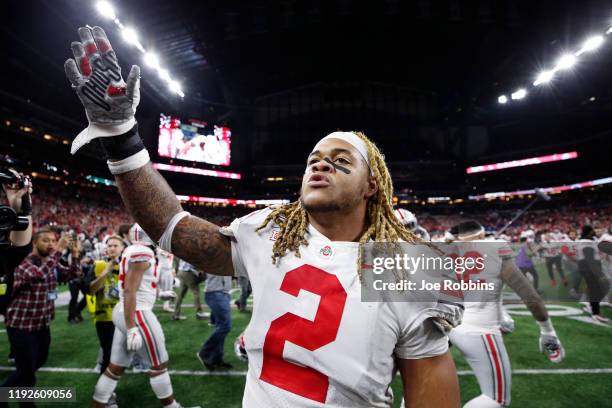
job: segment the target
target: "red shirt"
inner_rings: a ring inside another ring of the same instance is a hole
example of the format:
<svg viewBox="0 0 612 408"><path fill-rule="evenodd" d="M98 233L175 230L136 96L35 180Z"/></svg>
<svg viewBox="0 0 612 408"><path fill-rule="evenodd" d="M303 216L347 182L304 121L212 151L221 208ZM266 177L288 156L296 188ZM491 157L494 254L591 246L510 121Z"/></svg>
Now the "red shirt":
<svg viewBox="0 0 612 408"><path fill-rule="evenodd" d="M34 331L42 329L49 325L54 318L54 299L50 298L50 294L57 296L56 291L57 280L64 281L76 276L78 261L74 260L71 266L66 266L60 263L61 252L56 251L44 260L37 255L31 254L15 269L12 298L7 308L5 323L7 327L29 331Z"/></svg>

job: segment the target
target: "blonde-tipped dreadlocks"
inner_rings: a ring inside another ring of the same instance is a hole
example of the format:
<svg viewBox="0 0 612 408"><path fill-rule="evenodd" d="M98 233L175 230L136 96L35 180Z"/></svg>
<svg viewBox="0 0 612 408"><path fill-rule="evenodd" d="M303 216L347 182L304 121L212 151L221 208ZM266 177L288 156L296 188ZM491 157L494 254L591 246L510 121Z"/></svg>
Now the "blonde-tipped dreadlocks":
<svg viewBox="0 0 612 408"><path fill-rule="evenodd" d="M357 262L357 269L360 275L363 244L371 240L387 242L397 242L401 240L410 243L421 243L421 239L403 226L395 215L392 207L393 187L391 178L383 156L377 146L368 139L366 135L361 132L353 132L366 144L372 173L378 184L378 192L368 200L366 215L366 228L359 240L359 254ZM272 260L274 264L289 251L293 251L300 258L299 245L308 245L305 235L308 224L307 214L299 200L289 204L273 207L270 213L256 231L263 229L271 222L280 227L279 235L273 246Z"/></svg>

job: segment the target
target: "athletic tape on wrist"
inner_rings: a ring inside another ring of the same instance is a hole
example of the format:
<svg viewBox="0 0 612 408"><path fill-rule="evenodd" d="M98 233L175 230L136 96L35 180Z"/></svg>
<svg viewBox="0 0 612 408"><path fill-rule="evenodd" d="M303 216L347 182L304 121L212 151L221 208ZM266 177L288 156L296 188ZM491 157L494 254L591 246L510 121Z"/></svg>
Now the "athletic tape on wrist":
<svg viewBox="0 0 612 408"><path fill-rule="evenodd" d="M143 142L138 133L138 124L136 122L124 132L118 135L111 137L103 137L99 139L102 147L106 154L107 159L114 161L122 160L146 148L145 147Z"/></svg>
<svg viewBox="0 0 612 408"><path fill-rule="evenodd" d="M191 214L185 210L174 215L167 225L159 241L159 247L163 250L167 252L172 252L171 243L173 232L177 224L185 217L189 216Z"/></svg>
<svg viewBox="0 0 612 408"><path fill-rule="evenodd" d="M141 167L145 166L150 161L150 157L147 150L144 149L124 159L117 161L107 161L108 167L112 175L122 174Z"/></svg>

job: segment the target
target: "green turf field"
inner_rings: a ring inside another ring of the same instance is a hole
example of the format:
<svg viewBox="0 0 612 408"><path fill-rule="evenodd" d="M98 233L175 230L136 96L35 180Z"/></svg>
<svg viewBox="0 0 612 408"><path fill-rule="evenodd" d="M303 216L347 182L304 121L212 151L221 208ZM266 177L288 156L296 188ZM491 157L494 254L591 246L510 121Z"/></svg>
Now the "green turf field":
<svg viewBox="0 0 612 408"><path fill-rule="evenodd" d="M566 360L560 364L552 364L538 352L538 328L531 317L514 315L517 330L504 338L511 361L513 370L534 369L575 369L612 368L612 326L600 326L572 319L582 316L579 303L564 303L562 310L551 305L549 309L572 316L552 317L556 329L566 349ZM604 373L560 373L513 374L512 407L612 407L612 369ZM98 351L98 344L94 326L85 311L85 321L78 325L68 325L66 306L58 308L56 319L52 326L52 343L47 368L78 368L93 369ZM183 373L172 376L175 394L180 402L187 406L199 404L206 407L240 407L245 379L243 375L200 375ZM168 313L156 310L165 332L171 369L206 373L194 354L213 329L204 321L195 320L193 309L184 308L183 313L189 317L184 321L171 321ZM38 386L67 386L76 388L78 403L55 403L39 404L39 406L88 406L97 377L97 373L81 372L38 372ZM155 407L159 406L150 388L146 374L125 374L117 389L120 407ZM241 372L246 371L246 364L234 357L233 342L249 321L250 314L242 314L233 310L233 329L226 342L226 359L234 365L234 371ZM475 379L470 373L461 373L469 368L457 351L453 350L460 376L461 394L464 402L480 393ZM5 367L8 351L6 333L0 333L0 366ZM399 377L393 384L395 395L401 395ZM612 319L612 309L604 308L603 313ZM0 374L0 381L8 374L5 368ZM543 279L541 285L548 285L548 281ZM189 297L185 302L192 303Z"/></svg>

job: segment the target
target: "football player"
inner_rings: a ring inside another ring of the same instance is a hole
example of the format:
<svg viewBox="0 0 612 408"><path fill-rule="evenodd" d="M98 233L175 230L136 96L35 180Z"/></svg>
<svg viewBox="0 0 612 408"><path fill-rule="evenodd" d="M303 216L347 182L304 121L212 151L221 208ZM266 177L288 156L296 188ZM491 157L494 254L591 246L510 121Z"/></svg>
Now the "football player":
<svg viewBox="0 0 612 408"><path fill-rule="evenodd" d="M130 245L123 252L119 266L119 302L113 310L112 318L115 326L110 362L106 370L99 378L94 391L92 407L107 407L120 377L132 361L134 355L138 354L141 361L146 361L151 368L149 372L151 388L164 408L180 408L181 406L174 398L171 381L167 370L168 354L166 350L164 334L160 324L152 310L157 296L157 285L158 279L155 255L152 249L155 245L136 223L130 230Z"/></svg>
<svg viewBox="0 0 612 408"><path fill-rule="evenodd" d="M426 229L419 225L416 216L410 211L402 208L398 208L394 210L396 215L400 221L406 228L425 241L430 241L430 235Z"/></svg>
<svg viewBox="0 0 612 408"><path fill-rule="evenodd" d="M308 155L299 201L254 212L223 228L183 211L175 193L151 164L133 116L139 99L139 67L133 67L124 83L117 60L102 28L79 28L81 43L73 43L74 58L65 63L67 75L86 110L90 125L74 141L71 152L98 137L107 153L109 169L115 176L124 202L134 218L161 247L208 273L221 275L246 274L251 282L254 296L252 319L243 336L249 363L242 407L390 407L394 401L390 385L397 367L401 373L406 401L409 406L457 407L459 403L458 381L446 334L440 327L452 327L460 322L462 307L451 303L425 302L397 303L361 302L360 265L362 244L369 241L420 242L418 238L399 223L392 209L392 182L382 154L365 135L355 132L335 132L321 139ZM140 333L132 328L127 337Z"/></svg>
<svg viewBox="0 0 612 408"><path fill-rule="evenodd" d="M172 313L174 312L174 308L170 304L170 300L174 301L176 298L176 294L173 289L175 276L176 274L174 268L174 255L166 251L161 250L160 248L156 248L156 258L158 263L159 283L159 296L164 302L162 308L165 312Z"/></svg>
<svg viewBox="0 0 612 408"><path fill-rule="evenodd" d="M568 286L568 282L565 276L562 264L562 257L560 252L561 244L563 244L556 239L560 236L555 232L549 232L542 235L542 241L541 246L542 254L545 260L546 267L550 278L550 284L552 288L556 287L557 282L554 275L553 268L554 267L560 275L563 286Z"/></svg>
<svg viewBox="0 0 612 408"><path fill-rule="evenodd" d="M502 288L505 283L518 294L528 307L540 328L539 349L548 355L550 361L557 363L563 360L565 352L557 336L544 304L537 292L522 272L515 265L513 252L506 242L492 239L485 240L485 232L483 226L476 221L465 221L451 228L451 232L461 244L457 247L462 251L459 256L484 258L484 268L475 268L463 274L462 279L466 280L493 283L495 289L485 293L463 291L465 310L462 323L449 333L450 342L459 349L476 375L482 394L466 403L463 408L496 408L510 405L511 397L511 367L500 330L503 317L502 300Z"/></svg>

